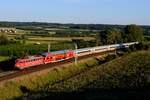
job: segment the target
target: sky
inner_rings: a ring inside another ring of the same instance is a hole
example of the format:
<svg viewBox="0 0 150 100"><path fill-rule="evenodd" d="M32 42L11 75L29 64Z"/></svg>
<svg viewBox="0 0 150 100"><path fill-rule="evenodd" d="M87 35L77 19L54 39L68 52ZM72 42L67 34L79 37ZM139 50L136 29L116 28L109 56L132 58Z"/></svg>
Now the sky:
<svg viewBox="0 0 150 100"><path fill-rule="evenodd" d="M72 23L91 24L124 24L122 25L131 24L146 25L150 25L150 0L0 0L0 21L10 21L31 22L41 22L62 23Z"/></svg>

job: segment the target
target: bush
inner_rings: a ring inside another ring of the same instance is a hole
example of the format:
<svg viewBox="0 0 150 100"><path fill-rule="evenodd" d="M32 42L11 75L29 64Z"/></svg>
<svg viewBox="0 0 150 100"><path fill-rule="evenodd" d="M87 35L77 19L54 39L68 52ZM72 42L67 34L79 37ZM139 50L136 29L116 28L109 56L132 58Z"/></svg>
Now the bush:
<svg viewBox="0 0 150 100"><path fill-rule="evenodd" d="M116 54L109 54L105 59L106 62L110 61L118 57L117 56Z"/></svg>
<svg viewBox="0 0 150 100"><path fill-rule="evenodd" d="M5 45L9 43L8 37L4 34L1 34L0 37L0 45Z"/></svg>

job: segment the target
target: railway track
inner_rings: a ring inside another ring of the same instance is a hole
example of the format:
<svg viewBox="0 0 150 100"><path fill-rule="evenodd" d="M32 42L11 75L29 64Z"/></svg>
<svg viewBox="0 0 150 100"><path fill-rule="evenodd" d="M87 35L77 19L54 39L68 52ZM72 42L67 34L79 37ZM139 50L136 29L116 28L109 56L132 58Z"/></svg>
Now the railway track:
<svg viewBox="0 0 150 100"><path fill-rule="evenodd" d="M74 58L73 58L71 59L70 59L58 62L52 63L41 65L40 65L33 67L21 70L8 71L4 72L6 71L0 73L0 82L8 80L21 76L35 72L44 70L50 68L51 68L65 64L72 63L74 62ZM92 57L98 56L103 54L115 52L113 51L106 51L108 52L104 52L92 54L87 55L78 57L78 60L82 60L87 58Z"/></svg>

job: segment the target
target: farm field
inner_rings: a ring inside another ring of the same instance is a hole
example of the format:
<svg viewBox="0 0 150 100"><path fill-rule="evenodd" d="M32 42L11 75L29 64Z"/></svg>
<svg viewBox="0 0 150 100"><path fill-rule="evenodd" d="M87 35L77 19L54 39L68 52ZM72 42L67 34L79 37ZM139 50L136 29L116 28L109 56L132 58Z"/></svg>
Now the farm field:
<svg viewBox="0 0 150 100"><path fill-rule="evenodd" d="M36 41L34 40L39 41L72 41L72 39L82 39L86 41L96 40L94 39L96 38L90 37L62 37L64 38L60 37L28 37L28 40L32 40Z"/></svg>
<svg viewBox="0 0 150 100"><path fill-rule="evenodd" d="M8 38L11 39L18 39L22 37L24 35L26 39L25 40L27 44L33 44L38 42L39 43L57 43L68 42L72 42L72 39L80 39L86 41L93 41L91 40L95 41L95 37L93 36L63 36L63 37L62 39L61 35L56 37L57 36L49 36L45 33L39 34L38 32L42 31L43 30L37 31L36 30L34 34L30 33L32 32L32 30L28 31L30 30L20 30L16 29L16 33L7 33ZM62 30L58 28L57 30L57 28L55 29L52 28L52 29L54 32L58 30ZM68 29L64 29L63 28L64 32L68 31ZM69 34L73 34L75 33L71 33Z"/></svg>

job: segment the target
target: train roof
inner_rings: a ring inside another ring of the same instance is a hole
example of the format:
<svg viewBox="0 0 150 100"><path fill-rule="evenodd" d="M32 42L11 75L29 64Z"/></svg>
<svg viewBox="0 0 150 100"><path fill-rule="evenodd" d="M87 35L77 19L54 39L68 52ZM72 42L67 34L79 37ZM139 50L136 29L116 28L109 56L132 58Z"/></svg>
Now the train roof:
<svg viewBox="0 0 150 100"><path fill-rule="evenodd" d="M46 52L42 54L43 56L52 55L63 54L67 52L71 51L73 50L59 50L61 51L57 51L49 52L50 53Z"/></svg>
<svg viewBox="0 0 150 100"><path fill-rule="evenodd" d="M29 60L42 58L44 56L26 56L28 57L20 58L19 58L15 60L22 61Z"/></svg>

